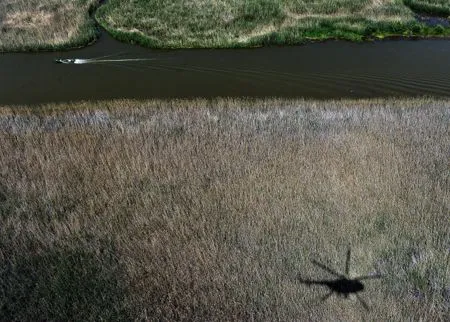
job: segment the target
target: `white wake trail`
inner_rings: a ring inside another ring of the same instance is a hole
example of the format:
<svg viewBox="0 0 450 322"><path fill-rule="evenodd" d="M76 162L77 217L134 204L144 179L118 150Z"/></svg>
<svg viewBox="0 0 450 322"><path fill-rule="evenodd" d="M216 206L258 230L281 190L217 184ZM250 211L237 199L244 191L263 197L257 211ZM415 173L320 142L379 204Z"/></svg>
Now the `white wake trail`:
<svg viewBox="0 0 450 322"><path fill-rule="evenodd" d="M96 63L113 62L130 62L143 61L147 61L158 60L154 58L134 58L132 59L95 59L85 60L81 63Z"/></svg>
<svg viewBox="0 0 450 322"><path fill-rule="evenodd" d="M110 59L102 59L107 57L109 56L103 56L105 57L91 58L83 59L75 58L59 59L55 59L56 64L57 63L68 64L90 64L111 63L134 62L150 61L159 60L156 58L132 58Z"/></svg>

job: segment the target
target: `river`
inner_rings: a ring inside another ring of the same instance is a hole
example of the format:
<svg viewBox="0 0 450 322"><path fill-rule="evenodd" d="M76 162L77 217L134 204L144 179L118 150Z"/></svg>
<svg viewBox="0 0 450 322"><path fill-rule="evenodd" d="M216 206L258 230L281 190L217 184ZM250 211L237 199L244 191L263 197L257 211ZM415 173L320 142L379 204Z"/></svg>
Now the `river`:
<svg viewBox="0 0 450 322"><path fill-rule="evenodd" d="M325 99L332 98L358 98L400 96L450 96L450 40L396 40L355 43L340 41L330 41L290 47L270 47L250 49L228 49L154 50L116 41L104 32L97 43L85 48L61 52L21 53L0 53L0 104L38 104L54 102L124 98L157 98L226 97L300 97ZM53 61L58 58L98 59L96 63L82 64L57 64Z"/></svg>

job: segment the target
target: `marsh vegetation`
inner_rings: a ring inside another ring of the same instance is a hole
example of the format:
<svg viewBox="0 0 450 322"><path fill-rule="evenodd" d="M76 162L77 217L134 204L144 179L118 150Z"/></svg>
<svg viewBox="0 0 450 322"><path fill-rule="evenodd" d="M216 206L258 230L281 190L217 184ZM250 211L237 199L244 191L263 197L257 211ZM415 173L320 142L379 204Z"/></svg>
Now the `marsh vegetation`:
<svg viewBox="0 0 450 322"><path fill-rule="evenodd" d="M428 99L402 100L312 101L215 99L186 101L121 101L14 108L3 107L0 111L0 316L7 320L149 319L160 320L379 320L444 320L450 306L449 243L448 215L450 206L450 179L448 169L450 106L448 101ZM343 267L342 254L350 244L352 248L351 276L381 273L385 278L370 283L363 295L372 309L369 313L354 299L331 298L322 305L314 299L325 294L301 284L299 276L320 279L327 278L309 260L316 259L331 267Z"/></svg>
<svg viewBox="0 0 450 322"><path fill-rule="evenodd" d="M187 1L171 0L167 1L119 0L110 0L99 9L95 16L102 26L115 37L121 40L159 48L224 47L248 47L272 44L299 44L307 41L334 38L356 41L391 36L445 36L450 34L450 28L445 26L428 26L415 20L415 12L427 13L446 17L450 16L450 3L446 0L347 0L316 1L282 0L257 0L241 1L231 0L211 1L201 0ZM0 2L0 51L12 51L58 49L86 45L97 37L94 21L90 16L101 2L97 0L76 0L72 1L54 0L37 1L9 0Z"/></svg>
<svg viewBox="0 0 450 322"><path fill-rule="evenodd" d="M450 206L449 149L450 143L450 100L432 98L351 100L226 99L216 98L188 100L125 100L22 106L0 106L0 320L160 320L164 321L183 320L281 320L447 320L450 309L450 231L447 223ZM178 1L110 0L95 13L100 23L116 38L153 47L247 47L271 44L296 44L304 41L337 38L357 41L396 35L450 35L450 27L437 24L450 16L448 0L320 0ZM227 86L253 86L256 81L272 80L277 87L309 84L302 77L311 78L314 88L330 96L331 82L346 91L356 82L373 95L376 83L396 95L405 88L417 94L419 87L447 96L448 72L438 62L447 58L445 46L430 51L440 72L430 74L431 63L406 71L382 65L393 74L378 74L378 66L366 67L374 54L351 54L365 59L357 69L338 60L342 74L325 63L332 52L310 52L309 57L320 56L322 73L307 59L284 60L288 69L268 69L266 64L250 66L256 56L225 67L226 55L200 56L201 64L184 59L159 62L154 56L117 58L115 52L84 58L59 58L59 62L85 66L56 66L50 79L27 71L39 65L38 60L27 65L4 54L4 76L12 87L3 86L4 99L23 95L28 100L66 98L82 83L91 94L100 90L98 79L115 79L101 84L109 93L137 82L148 95L150 88L161 97L165 85L160 81L171 71L169 93L189 82L192 87L218 88L219 75L227 75ZM98 36L92 16L99 0L9 0L0 2L0 51L52 50L85 45ZM93 67L153 74L148 82L107 73ZM328 297L326 303L318 301L326 294L319 289L307 287L319 283L348 298ZM441 16L430 27L415 20L416 11ZM345 265L345 279L329 281L326 272ZM363 290L359 277L372 279L359 300L351 296ZM182 83L179 71L200 73L199 83L185 76ZM16 82L21 73L18 64L34 82ZM342 253L351 246L352 265L342 260ZM57 53L49 53L45 60L51 62ZM403 51L394 51L405 62ZM78 67L77 72L62 67Z"/></svg>
<svg viewBox="0 0 450 322"><path fill-rule="evenodd" d="M0 52L7 51L41 50L46 49L60 49L70 47L75 47L85 45L95 39L96 35L94 21L90 18L89 13L98 4L98 0L74 0L70 1L60 0L9 0L5 1L0 1Z"/></svg>
<svg viewBox="0 0 450 322"><path fill-rule="evenodd" d="M450 7L446 0L407 1L395 0L382 1L376 0L352 0L348 1L334 0L330 1L262 0L237 1L233 0L212 1L198 0L185 2L176 0L162 1L151 1L111 0L100 8L96 16L101 25L118 39L153 47L177 48L196 47L238 47L259 46L267 44L298 44L306 41L336 38L357 41L370 38L383 38L387 36L429 36L450 35L450 29L439 26L430 27L416 21L415 14L410 8L418 8L422 12L436 13L436 9L442 14Z"/></svg>
<svg viewBox="0 0 450 322"><path fill-rule="evenodd" d="M414 10L418 12L425 13L433 15L437 15L445 17L450 18L450 2L447 0L404 0L404 3Z"/></svg>

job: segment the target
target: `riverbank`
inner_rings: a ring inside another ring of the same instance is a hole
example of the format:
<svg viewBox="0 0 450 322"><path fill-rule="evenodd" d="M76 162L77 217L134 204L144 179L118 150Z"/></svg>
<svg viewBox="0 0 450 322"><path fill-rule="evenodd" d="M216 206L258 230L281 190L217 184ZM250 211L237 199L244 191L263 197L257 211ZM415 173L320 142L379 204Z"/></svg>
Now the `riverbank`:
<svg viewBox="0 0 450 322"><path fill-rule="evenodd" d="M99 8L95 15L101 26L117 39L154 48L227 48L254 47L268 45L292 45L329 39L341 39L353 41L402 37L450 37L450 27L437 24L429 25L415 19L416 13L426 13L443 17L450 16L450 6L443 0L417 0L399 1L324 1L313 2L269 0L253 0L240 3L230 0L211 3L207 1L193 1L190 5L174 0L167 2L150 1L110 0ZM17 0L13 2L0 2L0 52L51 50L60 50L85 46L95 41L99 34L92 16L101 2L97 0L78 0L70 2L58 0L32 1Z"/></svg>
<svg viewBox="0 0 450 322"><path fill-rule="evenodd" d="M420 99L332 101L280 100L242 100L238 99L147 101L120 100L26 107L0 107L0 285L1 289L0 316L7 320L303 320L443 320L449 308L448 216L449 204L448 158L450 109L449 100ZM355 298L346 299L333 296L323 303L317 300L328 290L301 284L299 278L324 279L333 278L310 263L313 258L340 272L344 272L345 252L349 244L352 248L351 276L381 273L384 279L364 281L366 289L361 295L372 309L367 312Z"/></svg>
<svg viewBox="0 0 450 322"><path fill-rule="evenodd" d="M416 20L415 13L401 1L319 1L309 2L303 1L255 0L238 3L232 0L226 0L212 3L208 1L194 1L187 5L183 2L176 1L156 2L111 0L100 8L96 15L98 21L111 35L120 40L155 48L227 48L254 47L268 45L292 45L328 39L340 39L356 41L397 37L442 37L450 35L450 26L429 26ZM430 0L422 1L410 0L411 6L422 13L443 14L450 6L439 0Z"/></svg>

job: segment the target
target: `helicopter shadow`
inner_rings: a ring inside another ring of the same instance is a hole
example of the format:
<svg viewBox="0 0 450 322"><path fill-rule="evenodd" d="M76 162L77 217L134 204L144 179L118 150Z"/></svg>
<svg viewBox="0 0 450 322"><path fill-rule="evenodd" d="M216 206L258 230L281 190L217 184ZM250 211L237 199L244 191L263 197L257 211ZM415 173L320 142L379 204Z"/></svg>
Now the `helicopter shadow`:
<svg viewBox="0 0 450 322"><path fill-rule="evenodd" d="M349 278L350 265L351 251L349 247L346 255L345 274L341 274L329 267L315 260L311 260L312 263L335 277L334 279L320 280L303 279L300 275L299 278L300 283L310 286L315 285L327 287L329 292L320 298L321 303L325 301L334 294L340 297L348 298L350 294L354 294L358 300L367 311L369 311L370 307L362 297L358 293L364 291L365 287L362 281L373 279L378 279L384 277L380 274L359 276L354 278Z"/></svg>

